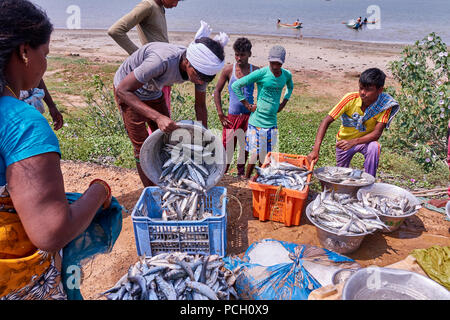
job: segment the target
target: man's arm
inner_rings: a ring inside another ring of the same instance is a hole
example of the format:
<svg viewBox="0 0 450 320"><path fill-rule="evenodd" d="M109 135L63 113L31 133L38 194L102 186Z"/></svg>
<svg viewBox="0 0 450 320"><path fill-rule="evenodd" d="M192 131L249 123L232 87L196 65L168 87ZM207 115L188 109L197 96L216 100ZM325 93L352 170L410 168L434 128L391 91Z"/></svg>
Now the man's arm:
<svg viewBox="0 0 450 320"><path fill-rule="evenodd" d="M287 89L285 94L284 97L285 100L289 100L291 96L293 91L294 85L292 78L292 74L290 72L286 83Z"/></svg>
<svg viewBox="0 0 450 320"><path fill-rule="evenodd" d="M348 150L354 146L360 144L364 144L368 143L372 141L377 141L381 136L384 129L386 125L386 123L378 122L375 127L373 131L368 134L358 138L347 140L341 140L336 143L336 146L341 149L345 151Z"/></svg>
<svg viewBox="0 0 450 320"><path fill-rule="evenodd" d="M256 104L251 105L247 100L244 94L242 93L241 88L250 84L256 82L264 76L263 72L261 72L262 68L258 70L253 72L235 81L232 85L232 89L234 93L235 93L237 97L244 105L249 111L254 112L256 109Z"/></svg>
<svg viewBox="0 0 450 320"><path fill-rule="evenodd" d="M318 160L320 151L321 144L328 128L329 126L334 120L330 115L327 115L322 121L320 125L319 126L316 136L315 143L313 149L307 157L309 162L311 163L313 161Z"/></svg>
<svg viewBox="0 0 450 320"><path fill-rule="evenodd" d="M54 130L58 130L63 126L64 120L63 122L63 117L62 115L57 108L43 80L42 78L37 88L44 90L45 96L44 94L44 99L43 99L47 106L50 114L52 118L54 127Z"/></svg>
<svg viewBox="0 0 450 320"><path fill-rule="evenodd" d="M127 14L121 18L110 27L108 31L108 35L110 36L130 55L138 49L135 43L131 41L127 34L131 29L137 25L149 14L150 4L145 1L142 1L131 11Z"/></svg>
<svg viewBox="0 0 450 320"><path fill-rule="evenodd" d="M286 83L287 89L283 100L280 104L278 111L279 112L283 110L286 105L292 94L294 85L292 80L292 76L289 72L289 76L288 79Z"/></svg>
<svg viewBox="0 0 450 320"><path fill-rule="evenodd" d="M284 98L282 102L280 103L279 107L278 112L282 111L286 105L288 101L288 99Z"/></svg>
<svg viewBox="0 0 450 320"><path fill-rule="evenodd" d="M232 70L232 66L228 66L223 69L223 70L216 85L214 92L214 100L219 119L224 127L231 124L227 117L227 116L224 115L222 107L221 94L223 89L225 85L229 80L231 71Z"/></svg>
<svg viewBox="0 0 450 320"><path fill-rule="evenodd" d="M201 122L206 129L207 127L207 118L206 97L206 92L202 91L200 91L196 89L195 92L195 107L196 119Z"/></svg>
<svg viewBox="0 0 450 320"><path fill-rule="evenodd" d="M176 123L168 117L161 114L143 102L133 93L144 85L135 78L134 71L133 71L124 78L120 83L116 89L116 94L120 103L124 102L126 104L139 114L157 123L158 126L161 131L168 133L176 129L177 127Z"/></svg>

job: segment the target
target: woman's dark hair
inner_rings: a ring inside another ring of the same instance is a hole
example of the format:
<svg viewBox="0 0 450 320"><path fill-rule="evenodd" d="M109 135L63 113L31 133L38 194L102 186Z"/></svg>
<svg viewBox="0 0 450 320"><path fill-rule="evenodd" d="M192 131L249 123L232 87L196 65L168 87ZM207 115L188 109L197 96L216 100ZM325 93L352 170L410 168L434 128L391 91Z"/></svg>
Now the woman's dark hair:
<svg viewBox="0 0 450 320"><path fill-rule="evenodd" d="M14 51L18 51L19 46L23 44L27 44L34 48L44 44L48 41L53 30L53 26L44 11L29 1L25 0L0 0L0 94L3 90L4 82L4 72L6 65L9 61Z"/></svg>
<svg viewBox="0 0 450 320"><path fill-rule="evenodd" d="M386 77L385 73L381 70L377 68L370 68L361 73L359 81L362 86L365 87L373 86L373 85L378 89L384 86Z"/></svg>
<svg viewBox="0 0 450 320"><path fill-rule="evenodd" d="M224 49L220 43L208 37L203 37L196 40L195 39L195 43L202 43L222 61L225 59ZM202 73L194 68L196 71L198 75L201 80L207 82L211 82L215 77L215 75L207 75Z"/></svg>
<svg viewBox="0 0 450 320"><path fill-rule="evenodd" d="M233 47L234 51L239 53L246 52L250 53L252 48L252 44L251 44L250 40L244 37L243 37L236 39L236 41L234 42Z"/></svg>

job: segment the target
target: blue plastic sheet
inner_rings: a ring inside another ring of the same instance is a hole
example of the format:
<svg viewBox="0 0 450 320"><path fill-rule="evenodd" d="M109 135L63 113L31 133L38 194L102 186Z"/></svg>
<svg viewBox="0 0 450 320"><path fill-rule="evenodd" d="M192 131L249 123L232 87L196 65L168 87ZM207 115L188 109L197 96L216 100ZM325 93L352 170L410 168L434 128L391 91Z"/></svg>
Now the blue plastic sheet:
<svg viewBox="0 0 450 320"><path fill-rule="evenodd" d="M113 246L121 231L122 225L122 207L117 200L113 197L110 207L107 209L100 208L97 212L93 220L86 230L76 238L69 243L63 250L62 271L62 280L63 286L69 300L84 300L78 286L73 286L74 266L81 270L83 260L94 256L98 254L107 253L111 252ZM70 204L82 196L78 193L65 193Z"/></svg>
<svg viewBox="0 0 450 320"><path fill-rule="evenodd" d="M336 266L343 268L354 268L359 266L354 260L323 248L316 247L308 245L300 245L292 243L270 239L265 239L254 243L248 248L243 258L235 257L228 257L224 258L226 268L230 270L234 270L239 267L239 271L237 272L235 285L236 291L240 298L246 300L307 300L309 295L312 291L321 287L320 283L303 267L303 259L317 263ZM291 263L282 263L270 266L266 266L250 263L249 255L255 246L264 241L275 241L279 243L289 252L289 256L292 261Z"/></svg>

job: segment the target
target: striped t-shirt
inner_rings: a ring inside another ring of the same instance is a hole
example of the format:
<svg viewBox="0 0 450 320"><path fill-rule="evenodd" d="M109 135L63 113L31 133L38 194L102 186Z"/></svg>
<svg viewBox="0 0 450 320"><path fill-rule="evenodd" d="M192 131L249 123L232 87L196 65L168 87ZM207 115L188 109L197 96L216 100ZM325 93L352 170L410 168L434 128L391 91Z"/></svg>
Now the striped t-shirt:
<svg viewBox="0 0 450 320"><path fill-rule="evenodd" d="M338 140L348 140L358 138L368 134L373 131L375 127L378 122L387 123L390 115L391 109L387 109L364 122L365 128L366 126L366 131L362 132L358 130L354 127L345 127L341 124L340 128L336 136ZM358 92L353 92L345 95L341 100L328 114L334 119L336 119L344 113L350 117L356 113L362 116L365 114L361 109L362 104L362 100L360 97Z"/></svg>

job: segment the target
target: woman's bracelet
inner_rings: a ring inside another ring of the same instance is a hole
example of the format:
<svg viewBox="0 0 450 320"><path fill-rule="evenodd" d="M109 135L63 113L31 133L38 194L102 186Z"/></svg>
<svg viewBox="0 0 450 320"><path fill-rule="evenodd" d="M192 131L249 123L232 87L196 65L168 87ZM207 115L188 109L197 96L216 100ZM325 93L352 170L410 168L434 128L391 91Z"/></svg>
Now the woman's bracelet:
<svg viewBox="0 0 450 320"><path fill-rule="evenodd" d="M97 184L102 185L105 189L107 193L107 200L112 196L112 192L110 186L104 181L100 179L93 179L89 185L89 187L93 185L93 184Z"/></svg>

